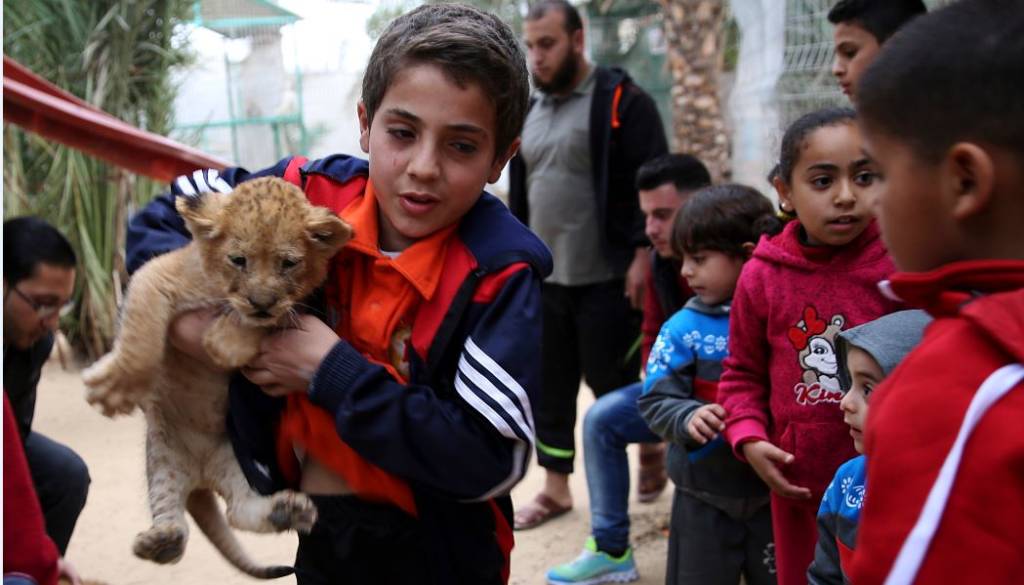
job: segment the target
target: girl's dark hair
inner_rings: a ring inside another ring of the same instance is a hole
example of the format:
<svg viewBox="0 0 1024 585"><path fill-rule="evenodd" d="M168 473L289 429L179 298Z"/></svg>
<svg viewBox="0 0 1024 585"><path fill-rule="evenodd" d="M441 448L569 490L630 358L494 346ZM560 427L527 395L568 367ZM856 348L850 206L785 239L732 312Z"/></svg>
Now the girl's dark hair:
<svg viewBox="0 0 1024 585"><path fill-rule="evenodd" d="M749 252L742 247L746 243L756 243L762 234L774 235L782 230L783 222L775 215L771 201L754 188L739 184L724 184L703 188L691 196L678 212L674 222L672 236L672 247L675 254L680 257L686 252L691 254L702 250L714 250L738 257L746 257Z"/></svg>
<svg viewBox="0 0 1024 585"><path fill-rule="evenodd" d="M853 109L846 107L829 107L811 112L802 116L790 125L783 136L777 168L777 177L787 184L791 184L792 174L808 135L819 128L855 122L856 114Z"/></svg>

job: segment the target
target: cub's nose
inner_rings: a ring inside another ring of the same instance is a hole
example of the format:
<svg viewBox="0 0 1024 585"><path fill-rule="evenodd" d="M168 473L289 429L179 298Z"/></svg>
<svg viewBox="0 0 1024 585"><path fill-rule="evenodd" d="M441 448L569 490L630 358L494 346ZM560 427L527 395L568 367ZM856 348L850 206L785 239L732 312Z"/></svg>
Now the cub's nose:
<svg viewBox="0 0 1024 585"><path fill-rule="evenodd" d="M247 297L248 301L255 311L259 313L269 313L269 310L275 306L278 301L278 297L271 293L259 293Z"/></svg>

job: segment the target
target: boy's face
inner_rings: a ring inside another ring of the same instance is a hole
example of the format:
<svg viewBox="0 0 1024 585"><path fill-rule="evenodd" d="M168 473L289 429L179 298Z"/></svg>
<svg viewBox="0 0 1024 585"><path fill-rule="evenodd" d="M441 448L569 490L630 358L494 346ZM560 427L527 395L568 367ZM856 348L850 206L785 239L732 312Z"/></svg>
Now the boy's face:
<svg viewBox="0 0 1024 585"><path fill-rule="evenodd" d="M858 453L863 453L863 434L868 411L868 397L873 390L884 378L881 368L874 358L868 353L857 347L850 347L846 356L846 365L852 381L850 390L845 394L840 403L840 407L843 412L845 422L850 428L850 433L853 438L855 448Z"/></svg>
<svg viewBox="0 0 1024 585"><path fill-rule="evenodd" d="M361 131L360 145L370 158L370 177L377 196L380 214L380 246L387 251L401 251L416 241L457 222L475 204L485 184L498 180L502 169L518 146L518 140L499 156L495 151L496 113L494 105L478 84L470 82L461 87L448 78L437 65L419 64L406 67L397 73L387 90L371 123L363 103L358 108Z"/></svg>
<svg viewBox="0 0 1024 585"><path fill-rule="evenodd" d="M671 243L672 227L676 213L692 192L681 192L673 183L669 182L649 190L639 190L639 197L640 207L645 217L645 232L659 256L669 259L673 254Z"/></svg>
<svg viewBox="0 0 1024 585"><path fill-rule="evenodd" d="M868 66L874 59L880 48L878 41L870 32L856 24L844 22L836 25L834 32L834 57L832 67L832 73L837 79L842 91L849 99L854 100L857 85L860 78Z"/></svg>
<svg viewBox="0 0 1024 585"><path fill-rule="evenodd" d="M738 278L745 260L717 250L702 250L692 253L684 253L681 274L686 280L688 285L697 297L707 305L716 305L732 298Z"/></svg>
<svg viewBox="0 0 1024 585"><path fill-rule="evenodd" d="M955 223L942 194L944 189L940 166L924 160L915 154L910 145L886 134L865 127L863 147L865 152L876 164L882 177L873 205L885 243L897 267L902 271L919 272L926 271L956 259L959 247Z"/></svg>

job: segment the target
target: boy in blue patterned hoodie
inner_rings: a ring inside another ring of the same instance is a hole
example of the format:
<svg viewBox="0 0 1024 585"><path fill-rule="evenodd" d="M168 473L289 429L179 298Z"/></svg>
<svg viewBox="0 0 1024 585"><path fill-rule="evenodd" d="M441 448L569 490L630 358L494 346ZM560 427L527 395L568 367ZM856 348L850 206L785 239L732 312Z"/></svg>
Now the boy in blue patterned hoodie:
<svg viewBox="0 0 1024 585"><path fill-rule="evenodd" d="M890 314L838 334L836 340L836 352L839 359L837 374L844 396L840 403L857 452L863 453L863 433L868 414L868 398L873 390L921 340L924 328L932 320L923 310L907 310ZM807 576L810 585L849 585L848 569L855 546L858 525L866 489L866 458L861 454L840 466L824 494L817 517L819 537Z"/></svg>
<svg viewBox="0 0 1024 585"><path fill-rule="evenodd" d="M695 296L665 323L651 350L639 406L641 414L653 431L669 441L668 472L676 486L672 510L666 584L689 583L735 585L742 575L749 585L775 584L774 560L768 490L750 466L735 458L728 443L720 436L727 413L716 401L717 387L728 345L729 307L739 274L761 234L778 232L781 226L768 199L752 188L739 185L721 185L697 191L678 213L673 228L673 249L683 260L682 273Z"/></svg>

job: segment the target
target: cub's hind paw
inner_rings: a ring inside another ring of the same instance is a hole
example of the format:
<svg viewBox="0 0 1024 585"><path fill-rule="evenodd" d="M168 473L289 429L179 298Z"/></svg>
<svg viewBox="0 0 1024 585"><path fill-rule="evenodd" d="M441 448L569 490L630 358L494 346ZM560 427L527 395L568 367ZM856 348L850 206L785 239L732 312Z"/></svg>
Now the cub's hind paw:
<svg viewBox="0 0 1024 585"><path fill-rule="evenodd" d="M183 527L173 525L155 526L144 532L139 533L134 540L133 553L140 558L162 564L174 563L180 560L184 553L187 537L187 532Z"/></svg>
<svg viewBox="0 0 1024 585"><path fill-rule="evenodd" d="M276 530L281 531L293 529L301 533L306 534L310 532L317 518L317 513L314 503L305 495L297 492L285 491L274 496L275 500L268 520Z"/></svg>

